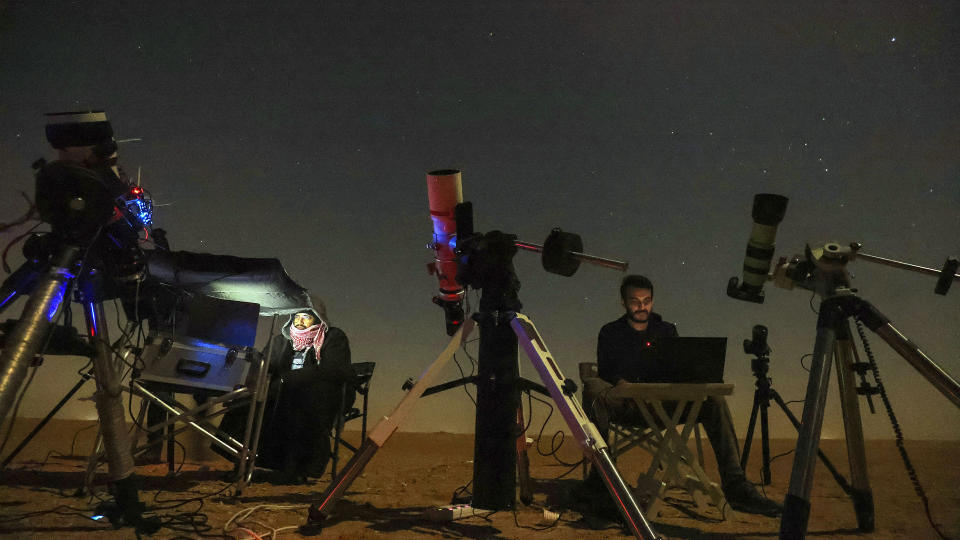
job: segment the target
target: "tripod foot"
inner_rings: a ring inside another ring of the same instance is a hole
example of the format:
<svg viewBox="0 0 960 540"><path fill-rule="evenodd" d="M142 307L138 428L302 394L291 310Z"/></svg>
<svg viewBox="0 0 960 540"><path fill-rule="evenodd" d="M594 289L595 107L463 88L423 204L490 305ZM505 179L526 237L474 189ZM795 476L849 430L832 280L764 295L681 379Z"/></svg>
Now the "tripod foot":
<svg viewBox="0 0 960 540"><path fill-rule="evenodd" d="M319 536L322 531L323 533L323 523L327 520L327 516L321 509L319 504L311 504L310 508L307 512L307 522L301 526L297 531L304 536Z"/></svg>
<svg viewBox="0 0 960 540"><path fill-rule="evenodd" d="M810 507L809 501L804 500L799 497L792 494L787 494L784 503L784 508L781 520L781 525L780 536L781 540L802 540L805 536L808 522Z"/></svg>
<svg viewBox="0 0 960 540"><path fill-rule="evenodd" d="M321 534L327 516L323 512L318 504L314 504L309 507L307 523L298 528L298 533L304 536L317 536Z"/></svg>
<svg viewBox="0 0 960 540"><path fill-rule="evenodd" d="M851 489L851 497L854 504L854 508L857 518L858 530L862 532L873 532L875 529L875 517L872 491L868 490L861 490Z"/></svg>
<svg viewBox="0 0 960 540"><path fill-rule="evenodd" d="M141 515L144 505L139 501L137 483L133 475L114 483L115 498L117 509L116 513L105 512L116 528L123 525L133 526L138 532L150 535L156 532L161 526L158 520L145 518Z"/></svg>

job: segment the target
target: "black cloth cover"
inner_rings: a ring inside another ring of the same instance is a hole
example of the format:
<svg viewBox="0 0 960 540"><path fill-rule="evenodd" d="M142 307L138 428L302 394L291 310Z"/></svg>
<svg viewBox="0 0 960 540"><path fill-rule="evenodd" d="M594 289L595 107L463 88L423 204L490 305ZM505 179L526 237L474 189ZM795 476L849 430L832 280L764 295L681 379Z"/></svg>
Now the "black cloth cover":
<svg viewBox="0 0 960 540"><path fill-rule="evenodd" d="M292 314L312 306L308 293L288 275L278 259L268 258L250 258L179 251L153 250L148 257L148 273L161 283L184 290L216 298L260 304L260 316Z"/></svg>

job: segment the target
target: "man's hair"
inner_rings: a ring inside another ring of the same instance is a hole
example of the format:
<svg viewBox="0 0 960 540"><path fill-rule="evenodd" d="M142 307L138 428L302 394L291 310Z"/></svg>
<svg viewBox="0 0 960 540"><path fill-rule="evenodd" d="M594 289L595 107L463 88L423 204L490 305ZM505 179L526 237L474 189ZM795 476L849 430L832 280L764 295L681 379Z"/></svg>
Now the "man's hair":
<svg viewBox="0 0 960 540"><path fill-rule="evenodd" d="M641 275L632 274L624 277L621 283L620 292L621 299L624 299L628 288L649 289L652 297L654 290L653 285L649 278Z"/></svg>

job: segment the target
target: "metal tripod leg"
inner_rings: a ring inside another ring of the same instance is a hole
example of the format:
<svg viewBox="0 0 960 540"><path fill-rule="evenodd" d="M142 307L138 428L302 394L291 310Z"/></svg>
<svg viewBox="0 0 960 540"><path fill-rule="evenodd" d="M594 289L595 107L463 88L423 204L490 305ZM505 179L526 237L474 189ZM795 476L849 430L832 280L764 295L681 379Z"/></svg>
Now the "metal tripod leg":
<svg viewBox="0 0 960 540"><path fill-rule="evenodd" d="M805 536L810 508L809 498L812 486L814 469L822 425L825 404L830 375L830 360L836 341L836 322L844 317L835 306L826 302L821 305L814 351L810 366L810 373L805 397L805 401L788 492L785 498L780 533L782 539L801 539Z"/></svg>
<svg viewBox="0 0 960 540"><path fill-rule="evenodd" d="M833 465L827 457L822 451L818 449L817 454L821 461L834 478L841 489L849 495L851 492L851 488L847 481ZM787 417L796 430L800 431L800 423L776 390L771 388L770 395Z"/></svg>
<svg viewBox="0 0 960 540"><path fill-rule="evenodd" d="M758 388L755 392L753 405L747 431L740 463L741 469L746 470L758 413L760 417L762 461L761 476L761 485L769 485L771 481L769 435L768 413L769 403L769 388L765 389Z"/></svg>
<svg viewBox="0 0 960 540"><path fill-rule="evenodd" d="M107 323L101 302L88 298L84 310L88 333L92 339L96 352L92 359L97 389L94 395L94 399L100 421L100 427L109 468L109 476L114 485L116 502L126 524L145 529L154 528L153 524L145 523L141 516L141 506L138 496L138 490L134 476L134 464L125 419L119 375L115 367L107 329Z"/></svg>
<svg viewBox="0 0 960 540"><path fill-rule="evenodd" d="M92 486L96 471L98 465L103 452L103 442L102 431L98 428L97 434L94 441L91 451L89 455L83 481L74 495L80 498L86 494L88 489L90 493L94 492Z"/></svg>
<svg viewBox="0 0 960 540"><path fill-rule="evenodd" d="M350 460L331 483L322 496L321 502L310 506L308 513L308 523L300 529L302 534L310 534L322 527L324 522L331 513L335 504L344 494L348 488L376 453L396 430L442 369L452 357L473 329L474 321L471 317L466 317L462 327L454 335L446 347L432 364L423 372L418 380L394 409L390 415L385 417L374 427Z"/></svg>
<svg viewBox="0 0 960 540"><path fill-rule="evenodd" d="M531 320L518 312L511 324L521 346L538 372L571 432L585 455L596 467L625 520L627 527L635 537L650 540L659 538L639 508L630 490L622 479L610 458L606 442L595 426L588 418L580 405L573 396L576 391L576 384L564 377L542 338Z"/></svg>
<svg viewBox="0 0 960 540"><path fill-rule="evenodd" d="M7 345L0 354L0 420L5 419L24 381L30 362L42 350L44 338L50 330L52 322L64 301L70 280L74 277L70 272L79 256L79 248L69 246L61 252L47 274L37 278L30 296L13 331L7 337Z"/></svg>
<svg viewBox="0 0 960 540"><path fill-rule="evenodd" d="M871 533L874 529L874 505L867 470L865 446L856 386L854 367L855 357L849 322L846 318L838 324L835 357L838 375L839 391L850 472L851 496L853 500L859 531Z"/></svg>
<svg viewBox="0 0 960 540"><path fill-rule="evenodd" d="M81 375L81 379L67 393L18 445L4 460L0 465L0 470L5 469L12 461L53 417L72 397L83 385L88 380L92 377L92 370L89 370Z"/></svg>
<svg viewBox="0 0 960 540"><path fill-rule="evenodd" d="M762 406L759 388L755 392L753 398L753 403L744 442L744 446L741 455L741 459L740 463L741 469L746 470L749 456L752 445L754 431L759 411ZM765 478L761 473L762 485L767 485ZM763 439L764 432L761 429L761 438Z"/></svg>
<svg viewBox="0 0 960 540"><path fill-rule="evenodd" d="M769 434L768 413L769 402L765 402L761 408L760 412L761 418L761 442L762 460L761 479L762 485L768 485L771 483L770 454Z"/></svg>

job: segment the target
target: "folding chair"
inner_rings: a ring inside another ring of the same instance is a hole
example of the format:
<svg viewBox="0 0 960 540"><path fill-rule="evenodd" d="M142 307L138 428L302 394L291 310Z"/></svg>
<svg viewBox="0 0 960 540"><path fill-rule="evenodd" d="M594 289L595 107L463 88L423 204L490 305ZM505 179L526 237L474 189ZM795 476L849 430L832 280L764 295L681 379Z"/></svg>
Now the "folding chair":
<svg viewBox="0 0 960 540"><path fill-rule="evenodd" d="M619 456L634 448L640 448L654 457L646 473L639 475L635 491L638 501L651 518L658 514L664 493L671 488L679 488L688 492L701 511L706 510L707 500L722 509L725 500L719 487L707 477L703 469L704 461L700 427L696 421L702 401L709 395L722 395L732 393L732 385L631 384L623 396L612 392L609 397L635 400L644 418L644 426L631 425L610 421L610 432L606 434L611 459L616 463ZM579 363L581 382L598 377L597 364L590 362ZM697 457L695 461L687 445L691 433L695 435ZM673 416L667 415L663 401L677 401L677 406ZM679 429L681 415L688 409L686 423Z"/></svg>
<svg viewBox="0 0 960 540"><path fill-rule="evenodd" d="M331 480L336 478L339 455L339 449L341 445L353 453L358 451L357 447L342 439L343 430L346 423L357 418L361 418L361 442L366 439L368 404L368 398L370 383L375 367L375 362L353 363L354 379L350 382L343 385L343 391L340 409L338 413L333 436L334 440L331 458ZM360 408L354 407L348 409L346 405L349 401L351 390L361 396L362 403Z"/></svg>

